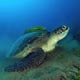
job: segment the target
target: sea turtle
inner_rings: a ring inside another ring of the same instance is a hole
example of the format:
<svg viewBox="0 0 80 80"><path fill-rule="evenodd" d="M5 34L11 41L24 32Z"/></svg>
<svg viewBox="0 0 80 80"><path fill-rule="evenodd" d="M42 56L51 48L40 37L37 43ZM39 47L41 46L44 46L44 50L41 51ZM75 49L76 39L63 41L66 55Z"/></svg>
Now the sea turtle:
<svg viewBox="0 0 80 80"><path fill-rule="evenodd" d="M32 68L34 68L40 65L44 60L47 54L47 52L49 52L55 49L55 47L58 41L63 40L61 39L65 38L69 31L69 27L68 27L64 25L61 26L53 31L51 32L46 31L42 31L34 32L36 31L29 33L28 33L19 38L15 43L10 52L10 53L9 57L18 58L19 58L19 61L18 61L12 65L7 66L4 70L5 71L11 72L18 71L22 71Z"/></svg>

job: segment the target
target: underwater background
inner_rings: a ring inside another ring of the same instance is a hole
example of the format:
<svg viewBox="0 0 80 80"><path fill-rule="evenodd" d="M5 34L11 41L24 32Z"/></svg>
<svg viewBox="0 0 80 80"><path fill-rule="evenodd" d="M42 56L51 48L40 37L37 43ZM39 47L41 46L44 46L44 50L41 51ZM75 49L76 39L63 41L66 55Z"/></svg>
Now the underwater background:
<svg viewBox="0 0 80 80"><path fill-rule="evenodd" d="M0 80L80 80L80 0L0 0ZM69 27L70 27L70 31L67 37L59 42L55 50L51 52L51 55L47 55L49 56L46 58L44 63L37 68L33 69L29 70L31 71L17 72L4 72L4 68L17 61L13 59L6 58L10 51L11 47L18 38L24 34L25 30L31 29L32 27L39 26L46 28L49 31L51 31L57 28L62 25L65 25Z"/></svg>
<svg viewBox="0 0 80 80"><path fill-rule="evenodd" d="M30 28L36 26L42 26L46 27L48 31L55 29L57 27L58 27L62 25L66 25L70 27L73 32L74 35L75 33L74 29L75 30L76 28L76 31L80 29L79 26L80 28L80 0L0 0L0 56L3 57L7 55L10 48L14 41L22 35L25 29Z"/></svg>

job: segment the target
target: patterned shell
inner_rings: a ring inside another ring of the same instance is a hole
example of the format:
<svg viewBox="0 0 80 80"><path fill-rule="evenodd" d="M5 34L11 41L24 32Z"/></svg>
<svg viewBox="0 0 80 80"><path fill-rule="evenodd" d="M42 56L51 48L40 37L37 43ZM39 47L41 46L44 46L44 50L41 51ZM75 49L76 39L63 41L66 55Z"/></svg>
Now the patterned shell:
<svg viewBox="0 0 80 80"><path fill-rule="evenodd" d="M23 49L29 45L30 45L35 41L41 36L45 36L43 35L47 33L47 31L40 31L38 32L34 32L26 34L22 36L16 41L15 42L11 48L9 53L8 57L13 56L17 54L23 50Z"/></svg>

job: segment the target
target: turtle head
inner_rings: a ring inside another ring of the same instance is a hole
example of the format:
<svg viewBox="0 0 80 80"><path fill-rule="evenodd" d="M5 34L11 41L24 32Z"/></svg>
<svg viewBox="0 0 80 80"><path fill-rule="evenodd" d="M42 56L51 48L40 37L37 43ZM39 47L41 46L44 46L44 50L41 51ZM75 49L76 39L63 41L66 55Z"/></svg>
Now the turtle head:
<svg viewBox="0 0 80 80"><path fill-rule="evenodd" d="M69 27L68 27L64 25L61 26L52 32L51 35L52 36L56 39L55 40L59 41L60 40L66 37L69 31Z"/></svg>
<svg viewBox="0 0 80 80"><path fill-rule="evenodd" d="M64 25L51 32L47 42L47 44L42 47L45 52L47 52L53 50L55 47L57 42L62 39L66 37L69 31L69 27L68 27Z"/></svg>

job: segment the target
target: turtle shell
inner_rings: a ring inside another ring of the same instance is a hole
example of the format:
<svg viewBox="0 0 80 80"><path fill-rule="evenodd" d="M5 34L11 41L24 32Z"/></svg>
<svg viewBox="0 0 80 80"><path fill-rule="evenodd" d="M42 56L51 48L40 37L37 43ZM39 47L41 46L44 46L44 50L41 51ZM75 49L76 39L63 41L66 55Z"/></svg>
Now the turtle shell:
<svg viewBox="0 0 80 80"><path fill-rule="evenodd" d="M47 31L40 31L38 32L34 32L26 34L22 36L16 41L15 41L10 50L9 53L8 57L14 56L18 54L23 50L24 50L24 48L28 46L29 45L30 45L40 37L45 35L43 34L47 34ZM41 38L41 40L42 40L42 39Z"/></svg>

